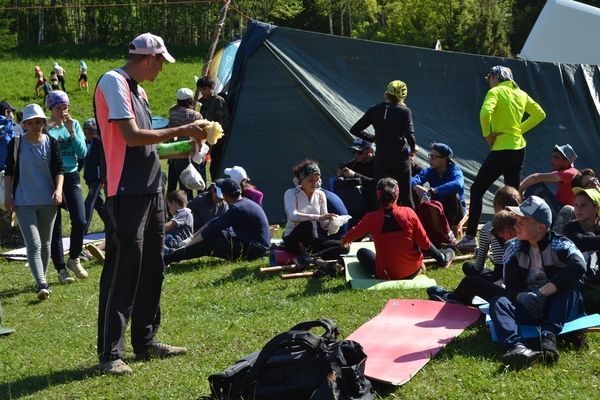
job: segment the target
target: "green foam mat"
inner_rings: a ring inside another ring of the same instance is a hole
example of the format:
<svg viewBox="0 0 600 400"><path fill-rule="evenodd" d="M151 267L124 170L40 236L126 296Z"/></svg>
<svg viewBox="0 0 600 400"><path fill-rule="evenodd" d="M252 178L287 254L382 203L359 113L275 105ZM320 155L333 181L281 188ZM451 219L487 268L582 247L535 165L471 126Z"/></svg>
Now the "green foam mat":
<svg viewBox="0 0 600 400"><path fill-rule="evenodd" d="M418 275L412 279L402 280L385 280L375 278L366 271L356 257L348 256L344 256L343 260L345 267L346 282L350 282L352 289L365 289L372 290L395 289L419 289L426 288L437 285L436 281L424 275Z"/></svg>

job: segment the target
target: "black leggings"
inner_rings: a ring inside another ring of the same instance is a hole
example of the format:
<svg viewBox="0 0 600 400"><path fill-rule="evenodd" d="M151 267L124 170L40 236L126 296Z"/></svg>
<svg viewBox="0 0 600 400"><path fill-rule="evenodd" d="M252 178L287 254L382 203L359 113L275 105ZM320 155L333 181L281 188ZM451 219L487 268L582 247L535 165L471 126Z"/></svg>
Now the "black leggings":
<svg viewBox="0 0 600 400"><path fill-rule="evenodd" d="M490 151L480 168L470 190L470 196L469 217L466 234L473 237L477 234L477 229L482 210L482 203L484 194L495 181L503 174L505 185L518 188L520 184L521 174L525 156L525 148L518 150L508 150Z"/></svg>
<svg viewBox="0 0 600 400"><path fill-rule="evenodd" d="M414 210L415 206L413 199L411 186L412 170L411 161L407 153L399 156L400 160L398 162L399 166L394 168L386 168L377 166L376 170L377 180L388 177L395 179L398 183L399 189L399 198L397 204L409 207Z"/></svg>
<svg viewBox="0 0 600 400"><path fill-rule="evenodd" d="M475 296L478 296L489 302L493 297L505 295L505 289L491 281L485 277L480 275L473 275L464 277L462 280L453 292L457 297L459 297L462 303L469 305Z"/></svg>
<svg viewBox="0 0 600 400"><path fill-rule="evenodd" d="M284 246L289 252L296 254L309 254L314 257L318 257L327 260L337 259L343 254L347 254L349 250L344 247L341 240L334 240L323 237L314 237L313 225L311 221L303 221L296 226L288 235L283 238Z"/></svg>

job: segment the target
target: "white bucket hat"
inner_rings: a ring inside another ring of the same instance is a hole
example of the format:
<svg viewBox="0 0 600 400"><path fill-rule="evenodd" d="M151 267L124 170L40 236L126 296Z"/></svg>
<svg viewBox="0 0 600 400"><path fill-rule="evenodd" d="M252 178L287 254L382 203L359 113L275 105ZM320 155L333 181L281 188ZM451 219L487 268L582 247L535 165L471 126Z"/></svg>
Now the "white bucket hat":
<svg viewBox="0 0 600 400"><path fill-rule="evenodd" d="M43 111L42 107L37 104L31 104L26 106L23 110L23 117L22 122L24 122L31 119L37 118L41 118L46 120L47 118Z"/></svg>

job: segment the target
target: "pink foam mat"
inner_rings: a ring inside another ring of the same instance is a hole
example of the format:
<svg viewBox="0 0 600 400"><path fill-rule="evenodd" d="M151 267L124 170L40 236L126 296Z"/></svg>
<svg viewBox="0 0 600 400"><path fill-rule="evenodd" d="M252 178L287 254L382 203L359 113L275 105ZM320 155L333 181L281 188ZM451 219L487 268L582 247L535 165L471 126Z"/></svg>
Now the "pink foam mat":
<svg viewBox="0 0 600 400"><path fill-rule="evenodd" d="M405 300L391 299L380 314L364 324L347 338L358 342L362 345L367 356L365 375L372 379L395 385L401 385L407 382L436 354L466 328L477 321L482 314L478 309L462 305L425 300Z"/></svg>

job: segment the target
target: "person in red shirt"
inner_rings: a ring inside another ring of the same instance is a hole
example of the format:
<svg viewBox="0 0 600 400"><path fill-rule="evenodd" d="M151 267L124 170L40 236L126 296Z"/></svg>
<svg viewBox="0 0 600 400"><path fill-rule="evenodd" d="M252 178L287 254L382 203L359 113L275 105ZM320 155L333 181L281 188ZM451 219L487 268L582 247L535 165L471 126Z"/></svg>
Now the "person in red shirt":
<svg viewBox="0 0 600 400"><path fill-rule="evenodd" d="M450 249L439 250L430 242L424 229L416 214L411 208L396 205L399 195L399 187L397 181L391 178L381 178L377 185L377 197L381 207L377 210L367 213L356 226L351 229L343 238L344 245L348 246L353 241L370 234L374 240L376 252L363 248L358 251L357 256L362 265L374 273L377 278L394 280L409 279L417 275L424 269L423 260L423 252L437 260L437 266L446 267L450 265L454 257L454 252Z"/></svg>
<svg viewBox="0 0 600 400"><path fill-rule="evenodd" d="M535 173L528 176L520 183L519 190L523 195L524 198L534 195L543 198L550 207L554 218L561 208L566 205L574 205L574 196L571 190L571 181L580 172L574 166L577 155L573 149L568 143L564 145L555 145L552 151L550 161L552 172L546 173ZM556 184L556 193L552 194L545 184L547 183Z"/></svg>

